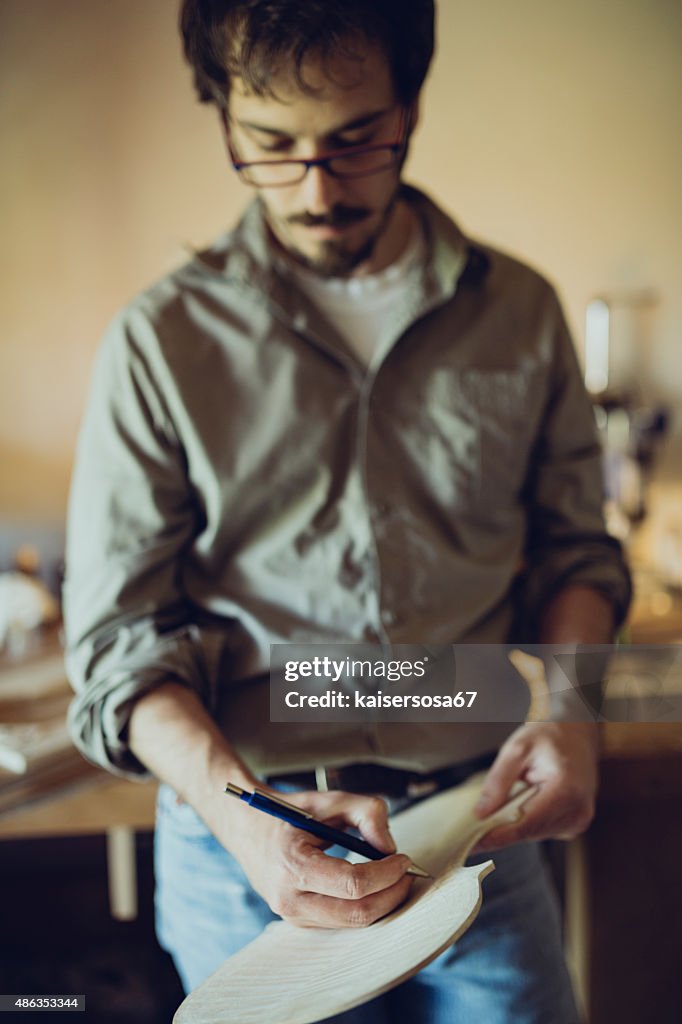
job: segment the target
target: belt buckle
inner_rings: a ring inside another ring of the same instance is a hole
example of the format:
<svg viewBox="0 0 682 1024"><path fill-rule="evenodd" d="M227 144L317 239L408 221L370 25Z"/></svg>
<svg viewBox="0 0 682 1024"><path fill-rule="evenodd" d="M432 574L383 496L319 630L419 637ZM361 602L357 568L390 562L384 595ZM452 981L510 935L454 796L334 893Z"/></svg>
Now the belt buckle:
<svg viewBox="0 0 682 1024"><path fill-rule="evenodd" d="M438 790L438 784L436 780L432 779L427 779L423 780L413 780L408 783L406 789L407 798L416 799L432 795Z"/></svg>
<svg viewBox="0 0 682 1024"><path fill-rule="evenodd" d="M316 788L318 792L327 792L331 790L344 790L348 784L343 767L338 767L316 766L314 770ZM350 792L355 792L351 785Z"/></svg>

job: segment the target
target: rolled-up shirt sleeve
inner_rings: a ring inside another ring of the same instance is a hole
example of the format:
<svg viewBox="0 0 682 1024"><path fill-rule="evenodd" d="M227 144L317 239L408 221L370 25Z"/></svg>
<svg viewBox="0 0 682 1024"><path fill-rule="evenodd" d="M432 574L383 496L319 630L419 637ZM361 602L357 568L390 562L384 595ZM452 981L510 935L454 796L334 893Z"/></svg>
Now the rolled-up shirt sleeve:
<svg viewBox="0 0 682 1024"><path fill-rule="evenodd" d="M602 455L592 407L584 386L572 341L558 300L554 297L556 323L548 399L527 485L528 528L525 555L525 596L526 616L532 632L536 633L542 611L554 594L569 584L583 584L600 591L612 604L616 626L625 619L631 596L631 581L620 543L606 532L603 515Z"/></svg>
<svg viewBox="0 0 682 1024"><path fill-rule="evenodd" d="M142 775L146 771L127 747L127 728L134 701L163 681L177 681L195 690L206 704L210 701L208 675L199 631L194 624L180 585L180 555L195 533L199 512L188 482L183 452L153 372L151 354L157 341L143 311L130 308L111 325L97 355L90 394L80 434L70 500L64 597L68 673L76 694L69 715L73 740L89 760L121 775Z"/></svg>

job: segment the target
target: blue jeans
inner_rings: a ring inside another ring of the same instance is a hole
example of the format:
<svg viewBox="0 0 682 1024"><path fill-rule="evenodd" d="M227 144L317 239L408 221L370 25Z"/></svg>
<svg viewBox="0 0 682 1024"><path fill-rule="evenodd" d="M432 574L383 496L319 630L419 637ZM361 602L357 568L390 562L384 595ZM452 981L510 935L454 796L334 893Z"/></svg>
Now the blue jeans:
<svg viewBox="0 0 682 1024"><path fill-rule="evenodd" d="M477 919L458 941L413 978L375 1000L332 1019L337 1024L576 1024L579 1020L563 957L556 899L537 845L527 842L493 853L496 870L483 880L483 903ZM162 946L172 955L186 991L193 989L228 958L257 936L276 916L251 888L239 864L222 848L188 804L178 805L172 789L162 785L159 794L155 843L157 935ZM490 859L488 854L470 858L469 864Z"/></svg>

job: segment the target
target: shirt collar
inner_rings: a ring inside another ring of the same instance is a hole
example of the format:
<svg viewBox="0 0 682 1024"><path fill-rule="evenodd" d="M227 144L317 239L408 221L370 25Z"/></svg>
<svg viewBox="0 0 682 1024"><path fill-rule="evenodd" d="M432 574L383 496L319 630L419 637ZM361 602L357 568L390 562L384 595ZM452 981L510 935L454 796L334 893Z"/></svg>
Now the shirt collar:
<svg viewBox="0 0 682 1024"><path fill-rule="evenodd" d="M212 248L196 255L199 262L235 282L241 288L258 290L294 318L300 310L300 296L291 286L291 281L285 281L280 273L261 205L256 198L248 207L233 232L223 235ZM446 214L424 193L412 186L403 184L401 194L412 206L422 223L425 238L424 295L423 307L432 308L451 298L470 258L470 244L455 222Z"/></svg>

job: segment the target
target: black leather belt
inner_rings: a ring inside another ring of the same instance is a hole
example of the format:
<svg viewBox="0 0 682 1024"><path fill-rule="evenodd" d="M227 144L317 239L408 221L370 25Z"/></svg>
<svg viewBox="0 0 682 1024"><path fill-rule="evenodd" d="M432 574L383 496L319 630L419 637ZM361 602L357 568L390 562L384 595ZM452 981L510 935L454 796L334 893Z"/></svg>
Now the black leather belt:
<svg viewBox="0 0 682 1024"><path fill-rule="evenodd" d="M430 795L439 791L456 786L478 771L486 770L494 761L495 753L491 752L472 759L425 774L374 764L355 764L339 767L321 767L314 771L268 776L265 781L272 786L284 785L292 786L299 790L340 790L366 795L371 794L392 797L418 797Z"/></svg>

